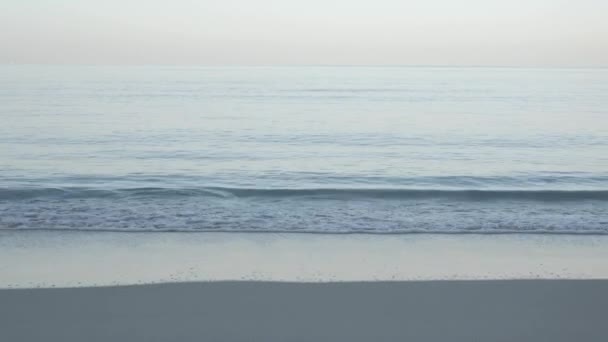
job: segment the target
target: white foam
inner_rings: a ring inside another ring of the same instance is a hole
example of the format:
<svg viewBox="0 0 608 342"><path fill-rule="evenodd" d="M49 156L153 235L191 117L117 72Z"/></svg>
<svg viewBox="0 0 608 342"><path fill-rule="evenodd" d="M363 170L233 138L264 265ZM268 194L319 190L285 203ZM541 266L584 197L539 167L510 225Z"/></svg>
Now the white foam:
<svg viewBox="0 0 608 342"><path fill-rule="evenodd" d="M0 231L0 288L100 286L189 281L254 280L315 282L326 281L422 280L448 279L608 278L608 236L479 235L322 235L298 234L208 233L141 233L22 231Z"/></svg>

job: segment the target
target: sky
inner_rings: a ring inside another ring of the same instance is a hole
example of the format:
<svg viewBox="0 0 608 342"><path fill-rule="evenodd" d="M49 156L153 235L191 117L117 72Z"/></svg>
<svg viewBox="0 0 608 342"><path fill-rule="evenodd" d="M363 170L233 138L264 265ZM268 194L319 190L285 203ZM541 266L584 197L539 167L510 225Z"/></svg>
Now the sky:
<svg viewBox="0 0 608 342"><path fill-rule="evenodd" d="M553 66L608 67L608 0L309 0L4 0L0 0L0 64L30 64L175 65L439 65L462 66Z"/></svg>

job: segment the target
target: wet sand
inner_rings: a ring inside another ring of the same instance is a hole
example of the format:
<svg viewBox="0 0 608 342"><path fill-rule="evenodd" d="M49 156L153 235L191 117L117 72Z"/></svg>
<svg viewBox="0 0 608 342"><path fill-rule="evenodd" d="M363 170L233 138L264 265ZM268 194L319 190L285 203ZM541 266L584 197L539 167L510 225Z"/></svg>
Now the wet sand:
<svg viewBox="0 0 608 342"><path fill-rule="evenodd" d="M494 281L438 281L303 283L257 282L210 282L108 287L49 289L0 289L0 341L25 341L67 342L96 341L263 341L267 342L304 341L463 341L559 341L608 341L608 280L498 280Z"/></svg>

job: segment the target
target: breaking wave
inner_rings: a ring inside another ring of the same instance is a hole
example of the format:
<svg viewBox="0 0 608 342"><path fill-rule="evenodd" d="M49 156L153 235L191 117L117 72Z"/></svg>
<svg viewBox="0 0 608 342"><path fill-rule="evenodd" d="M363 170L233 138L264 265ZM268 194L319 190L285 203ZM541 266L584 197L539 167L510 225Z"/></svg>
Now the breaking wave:
<svg viewBox="0 0 608 342"><path fill-rule="evenodd" d="M73 187L69 188L0 188L0 201L42 198L109 198L132 197L153 197L157 198L190 196L195 197L237 198L260 197L283 198L297 197L337 199L404 199L428 199L433 198L465 201L508 200L568 201L585 200L597 200L608 201L608 190L449 190L427 189L342 189L320 188L299 189L277 188L236 188L222 187L176 188L149 187L137 188L108 189Z"/></svg>

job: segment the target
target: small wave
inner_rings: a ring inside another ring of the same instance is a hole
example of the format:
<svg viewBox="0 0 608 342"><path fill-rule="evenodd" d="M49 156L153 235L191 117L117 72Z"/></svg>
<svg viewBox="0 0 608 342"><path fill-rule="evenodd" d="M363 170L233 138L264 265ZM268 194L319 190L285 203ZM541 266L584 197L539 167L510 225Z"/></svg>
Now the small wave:
<svg viewBox="0 0 608 342"><path fill-rule="evenodd" d="M162 198L183 197L247 198L255 197L270 198L299 198L336 199L345 200L354 199L400 199L405 200L428 199L444 199L466 201L516 200L545 201L564 201L593 200L608 201L608 190L449 190L427 189L332 189L328 188L306 189L270 188L266 189L258 188L203 187L199 188L169 188L155 187L110 189L88 188L79 187L77 188L0 188L0 199L5 201L44 198L101 198L144 197Z"/></svg>
<svg viewBox="0 0 608 342"><path fill-rule="evenodd" d="M331 235L415 235L419 234L448 235L517 235L523 234L528 235L591 235L604 236L608 235L608 230L576 230L528 229L524 230L516 229L493 229L481 230L459 229L444 230L440 229L433 230L421 229L391 230L326 230L304 229L236 229L232 228L226 229L182 228L110 228L106 227L98 228L51 227L41 228L12 228L0 227L0 231L54 231L77 232L102 232L125 233L228 233L251 234L308 234Z"/></svg>

